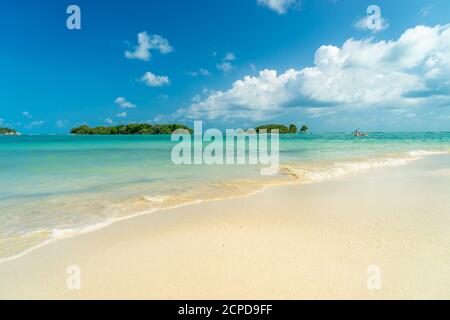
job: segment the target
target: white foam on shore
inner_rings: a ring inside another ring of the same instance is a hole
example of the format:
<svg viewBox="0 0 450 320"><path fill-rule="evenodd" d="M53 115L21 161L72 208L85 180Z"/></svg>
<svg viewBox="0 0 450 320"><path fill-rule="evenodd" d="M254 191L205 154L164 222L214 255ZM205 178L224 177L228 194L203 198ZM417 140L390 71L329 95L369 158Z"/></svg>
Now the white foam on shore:
<svg viewBox="0 0 450 320"><path fill-rule="evenodd" d="M402 156L354 161L336 162L330 165L318 166L286 165L282 166L281 173L296 178L295 182L287 180L284 184L295 183L314 183L332 179L351 173L374 168L402 166L414 161L422 159L426 156L448 154L450 152L444 151L413 150ZM19 258L35 250L61 239L65 239L92 232L105 228L115 223L140 216L154 213L158 211L173 209L200 203L219 200L224 200L245 197L254 195L280 183L271 185L262 185L258 188L245 194L225 197L219 197L206 200L195 200L163 208L154 208L129 215L121 217L111 218L99 223L78 228L58 229L51 230L51 237L39 244L31 247L18 254L8 257L0 258L0 264L9 261ZM164 196L158 196L152 197L144 195L143 200L154 203L162 203L170 197Z"/></svg>
<svg viewBox="0 0 450 320"><path fill-rule="evenodd" d="M409 152L408 154L413 157L420 157L430 155L435 155L446 154L449 152L443 151L429 151L418 149L420 150L414 150Z"/></svg>
<svg viewBox="0 0 450 320"><path fill-rule="evenodd" d="M282 167L282 173L293 177L300 180L301 183L310 183L319 182L339 177L351 173L374 168L402 166L414 161L422 159L426 156L434 155L449 154L445 151L436 151L414 150L397 157L384 157L376 159L361 160L357 161L336 162L331 164L319 166L295 165L287 165Z"/></svg>

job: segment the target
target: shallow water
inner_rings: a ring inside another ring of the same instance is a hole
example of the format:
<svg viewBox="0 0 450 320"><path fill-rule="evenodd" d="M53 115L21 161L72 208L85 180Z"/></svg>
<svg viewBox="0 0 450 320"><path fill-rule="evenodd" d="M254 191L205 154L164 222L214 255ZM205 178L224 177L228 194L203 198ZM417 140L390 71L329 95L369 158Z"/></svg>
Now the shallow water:
<svg viewBox="0 0 450 320"><path fill-rule="evenodd" d="M314 182L373 167L402 165L431 154L450 151L450 133L372 133L366 138L355 138L347 133L284 135L280 141L280 153L281 169L276 176L265 177L260 175L260 165L191 165L177 166L172 163L170 156L174 144L168 136L0 136L0 248L0 258L13 256L51 239L91 229L121 218L166 207L199 201L244 195L274 183L294 182L305 183Z"/></svg>

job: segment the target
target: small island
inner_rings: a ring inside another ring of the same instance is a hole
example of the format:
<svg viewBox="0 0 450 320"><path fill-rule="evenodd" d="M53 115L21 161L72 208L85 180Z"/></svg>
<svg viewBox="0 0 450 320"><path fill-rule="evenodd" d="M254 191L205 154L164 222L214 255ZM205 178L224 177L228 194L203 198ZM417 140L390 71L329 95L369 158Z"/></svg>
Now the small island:
<svg viewBox="0 0 450 320"><path fill-rule="evenodd" d="M188 131L192 134L193 130L186 126L179 124L165 124L159 125L141 124L135 123L133 124L114 126L102 126L91 128L89 126L85 125L72 129L70 133L76 135L139 135L137 134L144 135L172 134L176 130L183 129Z"/></svg>
<svg viewBox="0 0 450 320"><path fill-rule="evenodd" d="M279 135L280 134L297 134L298 132L297 126L294 124L289 125L289 127L279 124L269 124L265 125L259 126L255 128L256 132L258 133L262 130L266 130L266 132L271 133L273 129L274 130L278 130ZM301 133L305 133L308 129L307 125L303 125L300 130Z"/></svg>
<svg viewBox="0 0 450 320"><path fill-rule="evenodd" d="M20 135L20 133L13 129L7 128L0 128L0 135Z"/></svg>

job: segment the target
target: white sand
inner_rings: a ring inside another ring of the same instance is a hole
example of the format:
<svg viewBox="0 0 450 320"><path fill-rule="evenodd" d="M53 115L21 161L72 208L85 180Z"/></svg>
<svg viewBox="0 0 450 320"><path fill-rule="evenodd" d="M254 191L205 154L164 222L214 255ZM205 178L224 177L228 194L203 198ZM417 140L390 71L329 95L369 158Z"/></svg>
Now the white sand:
<svg viewBox="0 0 450 320"><path fill-rule="evenodd" d="M0 264L0 298L47 298L70 299L74 298L203 299L233 298L270 299L351 298L372 299L387 298L450 299L450 197L449 156L433 156L406 166L374 169L333 180L309 185L276 187L246 198L210 202L167 210L122 221L101 230L52 243L15 260ZM368 290L366 270L370 264L381 267L381 290ZM78 265L81 269L81 290L68 290L66 268L71 265Z"/></svg>

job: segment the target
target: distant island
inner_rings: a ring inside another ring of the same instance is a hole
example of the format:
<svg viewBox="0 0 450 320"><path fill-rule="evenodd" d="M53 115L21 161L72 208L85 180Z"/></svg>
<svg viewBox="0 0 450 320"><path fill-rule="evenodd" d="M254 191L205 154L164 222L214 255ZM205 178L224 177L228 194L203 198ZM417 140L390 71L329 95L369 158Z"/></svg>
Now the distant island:
<svg viewBox="0 0 450 320"><path fill-rule="evenodd" d="M186 130L192 133L193 131L192 129L186 126L179 124L164 124L160 125L140 124L137 123L133 124L114 126L100 126L92 128L86 125L71 129L70 133L76 135L139 135L137 134L144 135L172 134L175 130L182 129Z"/></svg>
<svg viewBox="0 0 450 320"><path fill-rule="evenodd" d="M21 134L16 131L16 130L8 128L0 128L0 135L19 135Z"/></svg>
<svg viewBox="0 0 450 320"><path fill-rule="evenodd" d="M265 130L269 133L273 131L271 130L278 130L279 134L297 134L298 132L297 126L294 124L292 124L288 127L284 125L278 124L267 124L269 125L264 125L256 127L255 129L258 134L261 130ZM300 129L300 133L305 133L308 129L307 125L303 125Z"/></svg>

